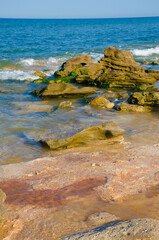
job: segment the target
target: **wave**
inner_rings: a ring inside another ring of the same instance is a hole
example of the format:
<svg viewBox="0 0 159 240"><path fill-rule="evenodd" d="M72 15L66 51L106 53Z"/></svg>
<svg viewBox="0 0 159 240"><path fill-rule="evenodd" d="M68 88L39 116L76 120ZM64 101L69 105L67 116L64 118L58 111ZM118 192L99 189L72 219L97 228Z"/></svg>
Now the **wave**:
<svg viewBox="0 0 159 240"><path fill-rule="evenodd" d="M141 49L135 49L131 51L133 55L138 56L144 56L142 57L150 56L154 54L159 54L159 47L155 47L155 48Z"/></svg>
<svg viewBox="0 0 159 240"><path fill-rule="evenodd" d="M6 70L1 70L0 73L0 80L20 80L18 81L30 80L28 79L33 80L38 79L39 77L34 75L34 72L36 71L30 71L16 70L4 69Z"/></svg>
<svg viewBox="0 0 159 240"><path fill-rule="evenodd" d="M47 59L32 59L34 58L21 59L16 62L16 64L19 64L25 67L36 67L47 68L51 69L61 65L64 61L66 61L67 58L65 57L50 57Z"/></svg>
<svg viewBox="0 0 159 240"><path fill-rule="evenodd" d="M24 67L34 67L43 68L53 69L57 70L61 65L61 64L72 57L83 54L87 54L91 56L94 61L96 62L101 58L103 57L103 54L99 53L92 52L74 53L70 53L69 55L67 51L66 54L64 56L50 57L47 59L37 59L31 58L21 59L17 61L16 60L16 64L18 64Z"/></svg>

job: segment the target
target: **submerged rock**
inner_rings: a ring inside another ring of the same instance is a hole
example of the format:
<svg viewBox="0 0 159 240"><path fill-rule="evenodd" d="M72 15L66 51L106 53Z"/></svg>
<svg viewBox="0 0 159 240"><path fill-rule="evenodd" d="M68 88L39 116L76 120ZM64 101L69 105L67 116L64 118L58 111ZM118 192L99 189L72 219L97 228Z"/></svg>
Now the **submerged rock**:
<svg viewBox="0 0 159 240"><path fill-rule="evenodd" d="M134 93L129 97L128 102L132 104L135 104L145 106L145 105L152 106L159 106L159 92L136 92Z"/></svg>
<svg viewBox="0 0 159 240"><path fill-rule="evenodd" d="M117 124L118 123L111 121L113 122L108 122L104 124L87 128L82 131L78 133L73 136L67 138L61 139L55 139L41 140L39 141L42 145L54 150L57 149L71 148L75 147L82 146L94 143L94 141L101 140L107 140L111 138L115 138L116 137L124 134L124 130L120 128Z"/></svg>
<svg viewBox="0 0 159 240"><path fill-rule="evenodd" d="M58 110L63 110L73 108L72 102L70 101L64 101L60 103L58 107Z"/></svg>
<svg viewBox="0 0 159 240"><path fill-rule="evenodd" d="M5 193L0 189L0 223L1 223L7 220L8 216L7 210L6 209L4 205L4 200L5 202L6 197Z"/></svg>
<svg viewBox="0 0 159 240"><path fill-rule="evenodd" d="M129 94L125 92L109 92L104 95L106 98L113 98L124 99L128 99L129 98Z"/></svg>
<svg viewBox="0 0 159 240"><path fill-rule="evenodd" d="M123 102L118 104L115 106L115 108L117 111L128 112L150 112L152 110L151 107L145 106L141 106L137 105L129 104L127 102Z"/></svg>
<svg viewBox="0 0 159 240"><path fill-rule="evenodd" d="M118 239L125 240L142 240L140 239L149 240L154 240L159 239L159 220L147 219L131 219L133 220L118 221L112 222L93 229L70 236L63 238L63 240L79 240L77 239L84 240L120 240Z"/></svg>
<svg viewBox="0 0 159 240"><path fill-rule="evenodd" d="M111 222L119 219L114 215L106 212L99 212L101 213L96 213L92 214L87 218L87 222L91 223L90 224L98 226L99 225L105 224L109 222Z"/></svg>
<svg viewBox="0 0 159 240"><path fill-rule="evenodd" d="M46 98L51 98L61 96L72 96L87 95L96 93L96 91L95 89L90 87L86 87L80 88L80 89L76 87L71 84L63 83L52 83L45 87L41 87L31 93L39 97Z"/></svg>

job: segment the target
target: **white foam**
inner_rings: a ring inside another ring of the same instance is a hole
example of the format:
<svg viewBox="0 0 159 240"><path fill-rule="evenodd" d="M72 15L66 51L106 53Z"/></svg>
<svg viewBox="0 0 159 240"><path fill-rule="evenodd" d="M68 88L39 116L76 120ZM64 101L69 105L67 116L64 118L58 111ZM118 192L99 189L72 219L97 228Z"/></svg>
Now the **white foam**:
<svg viewBox="0 0 159 240"><path fill-rule="evenodd" d="M25 67L39 67L44 69L45 68L51 68L51 69L55 67L60 66L65 60L66 62L66 58L64 57L50 57L47 59L32 59L34 58L20 59L21 60L17 61L17 64L19 64Z"/></svg>
<svg viewBox="0 0 159 240"><path fill-rule="evenodd" d="M133 55L140 56L146 56L144 57L149 56L153 54L159 54L159 47L154 47L156 48L142 49L143 50L139 49L135 49L131 51Z"/></svg>
<svg viewBox="0 0 159 240"><path fill-rule="evenodd" d="M91 56L94 61L96 62L101 58L103 57L103 54L99 53L91 52L85 52L77 54L68 54L66 51L66 55L63 56L51 57L43 59L37 59L31 58L21 59L16 62L16 64L20 64L23 67L27 68L31 70L40 69L38 70L49 69L55 72L55 71L59 69L59 68L62 64L64 62L72 57L83 54L87 54Z"/></svg>
<svg viewBox="0 0 159 240"><path fill-rule="evenodd" d="M90 55L92 59L96 62L99 62L97 61L104 57L104 54L92 52L91 51Z"/></svg>
<svg viewBox="0 0 159 240"><path fill-rule="evenodd" d="M39 78L39 77L34 75L34 72L36 71L28 71L16 70L4 69L6 70L1 70L0 73L0 80L20 80L22 81L30 79L34 80Z"/></svg>

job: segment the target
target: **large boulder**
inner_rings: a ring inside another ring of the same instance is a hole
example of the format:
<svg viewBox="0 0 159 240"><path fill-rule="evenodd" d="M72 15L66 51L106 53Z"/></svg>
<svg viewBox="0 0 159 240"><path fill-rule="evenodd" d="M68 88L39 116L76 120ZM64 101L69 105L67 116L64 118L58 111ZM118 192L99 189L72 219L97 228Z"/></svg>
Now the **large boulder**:
<svg viewBox="0 0 159 240"><path fill-rule="evenodd" d="M72 96L87 95L96 93L96 91L95 89L90 87L86 87L80 88L80 89L71 84L63 83L52 83L45 87L41 87L31 93L39 97L46 98L52 98L60 96Z"/></svg>
<svg viewBox="0 0 159 240"><path fill-rule="evenodd" d="M97 140L106 140L108 139L117 137L124 134L124 130L119 127L116 122L107 122L107 123L100 125L87 128L82 131L78 133L73 136L67 138L61 139L56 139L40 140L39 142L44 146L54 150L58 149L71 148L85 145L92 144L92 142L96 141Z"/></svg>
<svg viewBox="0 0 159 240"><path fill-rule="evenodd" d="M5 202L6 197L5 193L0 189L0 223L1 223L7 220L8 216L7 210L6 209L4 205L4 200Z"/></svg>
<svg viewBox="0 0 159 240"><path fill-rule="evenodd" d="M76 69L76 82L81 83L96 85L103 87L116 88L134 88L138 87L142 88L146 88L156 83L156 74L149 74L144 67L140 67L139 63L135 62L133 57L129 51L120 50L113 47L110 47L105 49L104 53L104 57L97 63L92 63L82 67Z"/></svg>
<svg viewBox="0 0 159 240"><path fill-rule="evenodd" d="M63 240L79 240L77 239L84 240L142 240L140 239L147 240L155 240L159 239L159 220L147 219L130 219L132 220L118 221L117 221L105 224L101 226L87 231L76 234L63 238Z"/></svg>
<svg viewBox="0 0 159 240"><path fill-rule="evenodd" d="M62 64L61 69L61 70L55 72L55 76L57 77L61 77L68 76L72 71L81 66L85 66L86 65L94 62L92 58L91 60L91 57L87 55L83 54L80 56L78 56L71 58Z"/></svg>
<svg viewBox="0 0 159 240"><path fill-rule="evenodd" d="M135 104L145 106L143 105L151 106L155 106L153 107L159 106L159 92L137 92L133 93L129 98L128 101L130 104Z"/></svg>
<svg viewBox="0 0 159 240"><path fill-rule="evenodd" d="M144 68L140 68L140 64L136 62L135 61L133 57L129 51L120 50L114 47L109 47L104 50L104 58L103 58L98 62L101 63L108 68L113 69L111 70L116 70L129 71L127 72L134 71L138 71L138 70L142 71L146 70Z"/></svg>
<svg viewBox="0 0 159 240"><path fill-rule="evenodd" d="M99 76L97 80L96 79L97 84L102 86L103 83L107 84L109 88L125 88L123 89L130 88L134 89L137 88L137 87L142 89L147 88L156 83L156 79L147 73L138 71L139 72L131 71L133 72L114 70L110 70Z"/></svg>
<svg viewBox="0 0 159 240"><path fill-rule="evenodd" d="M90 56L84 55L78 56L70 59L65 62L61 67L60 71L55 72L55 77L74 76L75 80L79 83L83 83L89 85L97 85L101 87L114 88L132 88L130 89L138 88L142 90L146 89L156 83L158 77L158 73L149 73L145 68L141 67L139 63L135 62L133 57L129 51L120 50L114 47L110 47L105 49L104 53L104 57L96 63L94 63Z"/></svg>

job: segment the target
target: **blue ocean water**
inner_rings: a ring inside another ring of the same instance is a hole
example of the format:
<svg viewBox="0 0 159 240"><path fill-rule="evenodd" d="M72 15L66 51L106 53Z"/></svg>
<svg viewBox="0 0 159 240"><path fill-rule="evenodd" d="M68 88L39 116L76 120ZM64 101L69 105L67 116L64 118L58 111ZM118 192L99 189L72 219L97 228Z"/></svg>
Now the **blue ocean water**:
<svg viewBox="0 0 159 240"><path fill-rule="evenodd" d="M149 55L142 51L140 56L146 57L156 54L158 58L159 51L159 47L155 53L155 48L159 46L159 17L154 17L152 18L134 18L112 19L55 19L0 19L0 59L8 59L14 61L23 58L45 58L61 56L61 57L80 54L84 52L89 53L98 53L103 54L103 49L109 46L114 46L118 48L127 49L134 51L141 50L146 50L153 48L152 52L149 50ZM134 55L139 56L136 52L134 52Z"/></svg>
<svg viewBox="0 0 159 240"><path fill-rule="evenodd" d="M130 50L136 60L140 62L147 60L151 63L145 67L158 69L158 66L152 66L151 62L155 60L159 61L159 17L151 18L134 18L112 19L47 19L0 19L0 125L0 164L29 160L41 156L44 152L36 142L36 140L53 133L56 136L65 132L72 135L77 129L108 120L114 120L126 129L126 134L129 138L142 139L142 133L147 131L147 135L144 135L144 139L154 140L149 137L154 128L157 135L154 135L155 142L159 133L157 129L158 123L158 114L145 113L141 119L140 114L133 115L129 113L122 114L114 112L98 112L95 114L93 109L88 106L84 106L79 102L74 103L76 107L74 111L68 112L46 112L42 109L58 106L60 100L55 100L51 102L41 102L41 100L30 95L30 92L38 87L39 85L25 80L38 78L33 74L38 69L50 75L54 73L66 59L84 53L89 54L97 62L103 55L105 47L113 46L121 49Z"/></svg>

